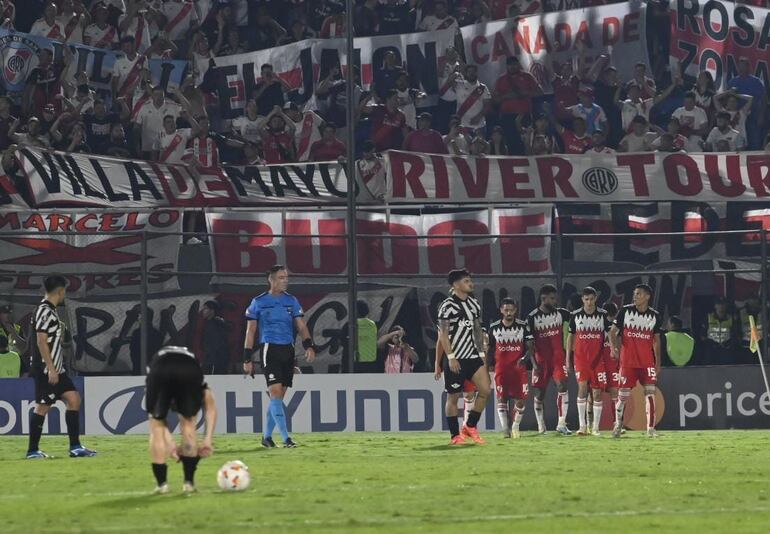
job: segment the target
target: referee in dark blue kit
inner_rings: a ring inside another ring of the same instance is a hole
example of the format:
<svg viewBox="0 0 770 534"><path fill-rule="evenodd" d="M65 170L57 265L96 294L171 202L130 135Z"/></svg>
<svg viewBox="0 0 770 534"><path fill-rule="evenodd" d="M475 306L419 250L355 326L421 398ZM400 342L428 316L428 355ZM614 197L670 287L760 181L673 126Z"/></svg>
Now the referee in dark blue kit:
<svg viewBox="0 0 770 534"><path fill-rule="evenodd" d="M261 445L267 448L277 447L272 438L273 429L277 426L286 448L298 447L288 434L283 400L288 388L292 386L295 363L294 340L298 331L302 337L306 360L311 363L315 358L315 348L308 329L303 319L304 314L300 304L296 298L286 292L289 278L287 268L282 265L275 265L268 271L269 290L254 298L246 311L247 327L244 345L244 373L254 376L253 349L258 326L261 349L260 357L270 396L270 402L267 414L267 423Z"/></svg>

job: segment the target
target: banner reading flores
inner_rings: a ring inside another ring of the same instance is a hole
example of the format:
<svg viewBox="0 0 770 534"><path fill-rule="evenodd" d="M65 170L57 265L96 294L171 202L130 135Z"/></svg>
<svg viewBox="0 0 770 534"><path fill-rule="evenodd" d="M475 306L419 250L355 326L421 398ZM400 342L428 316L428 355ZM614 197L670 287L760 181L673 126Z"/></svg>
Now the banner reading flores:
<svg viewBox="0 0 770 534"><path fill-rule="evenodd" d="M754 201L770 198L770 154L762 153L697 154L637 153L632 154L522 157L459 157L390 151L385 155L389 178L386 199L391 202L498 202L504 200L527 202L610 202L691 200L707 202L716 201Z"/></svg>

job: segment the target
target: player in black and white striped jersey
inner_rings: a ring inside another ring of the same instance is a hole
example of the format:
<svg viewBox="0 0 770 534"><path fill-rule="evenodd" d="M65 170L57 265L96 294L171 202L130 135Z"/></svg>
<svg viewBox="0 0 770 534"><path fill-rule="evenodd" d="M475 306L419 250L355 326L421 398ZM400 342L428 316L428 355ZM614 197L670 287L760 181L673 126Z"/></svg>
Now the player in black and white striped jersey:
<svg viewBox="0 0 770 534"><path fill-rule="evenodd" d="M453 290L452 294L442 302L438 310L439 340L448 358L443 362L444 370L445 389L447 393L446 414L453 445L462 445L468 438L479 444L485 443L478 433L476 427L486 403L490 389L490 378L486 367L481 322L481 305L472 295L474 285L469 272L464 269L450 271L448 281ZM457 401L463 390L463 384L466 379L474 383L478 392L473 408L461 430L459 429Z"/></svg>
<svg viewBox="0 0 770 534"><path fill-rule="evenodd" d="M35 381L35 398L36 406L30 417L29 445L27 455L27 459L48 458L46 454L39 450L39 444L46 415L56 401L63 400L67 408L65 416L70 445L69 457L86 457L95 456L96 452L82 446L80 442L80 414L81 398L64 366L63 349L64 326L57 313L57 307L64 303L66 292L66 280L61 276L49 276L44 280L45 296L36 309L32 319L32 327L36 334L35 342L31 344L31 359L32 375Z"/></svg>

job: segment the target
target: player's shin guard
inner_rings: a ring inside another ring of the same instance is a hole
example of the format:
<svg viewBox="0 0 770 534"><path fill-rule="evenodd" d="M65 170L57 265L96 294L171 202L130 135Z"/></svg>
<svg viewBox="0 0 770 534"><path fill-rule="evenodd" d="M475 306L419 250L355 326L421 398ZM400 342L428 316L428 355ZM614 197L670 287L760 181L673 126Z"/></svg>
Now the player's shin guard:
<svg viewBox="0 0 770 534"><path fill-rule="evenodd" d="M284 407L282 399L271 399L270 404L270 409L275 422L275 426L277 426L282 438L284 442L289 438L286 421Z"/></svg>
<svg viewBox="0 0 770 534"><path fill-rule="evenodd" d="M587 424L587 418L586 414L587 410L587 398L583 398L577 397L577 406L579 418L579 425L580 429L586 428ZM560 414L560 425L561 423L561 412Z"/></svg>
<svg viewBox="0 0 770 534"><path fill-rule="evenodd" d="M513 419L512 429L518 430L520 426L524 411L525 411L525 407L523 406L519 408L515 406L512 411L513 415L512 419Z"/></svg>
<svg viewBox="0 0 770 534"><path fill-rule="evenodd" d="M630 390L620 390L618 395L618 399L616 405L616 413L615 415L616 419L615 426L622 426L623 422L625 407L627 401L630 396Z"/></svg>
<svg viewBox="0 0 770 534"><path fill-rule="evenodd" d="M80 442L79 438L80 434L80 426L79 411L73 410L67 410L65 413L65 418L69 440L70 449L74 449L80 447Z"/></svg>
<svg viewBox="0 0 770 534"><path fill-rule="evenodd" d="M569 406L569 398L567 392L560 392L557 394L558 420L558 425L561 426L565 425Z"/></svg>
<svg viewBox="0 0 770 534"><path fill-rule="evenodd" d="M546 429L544 419L544 414L543 403L540 399L536 398L534 400L534 407L538 428L538 432L543 433Z"/></svg>
<svg viewBox="0 0 770 534"><path fill-rule="evenodd" d="M655 397L654 393L647 393L645 396L645 400L647 423L647 430L654 429L656 416L655 409Z"/></svg>
<svg viewBox="0 0 770 534"><path fill-rule="evenodd" d="M180 456L180 459L183 465L184 478L184 482L194 485L194 477L195 473L200 457Z"/></svg>
<svg viewBox="0 0 770 534"><path fill-rule="evenodd" d="M602 413L603 407L603 402L600 400L595 400L593 403L593 427L592 429L594 433L599 431Z"/></svg>
<svg viewBox="0 0 770 534"><path fill-rule="evenodd" d="M164 463L160 464L152 463L152 470L156 480L158 488L159 487L167 483L167 464Z"/></svg>
<svg viewBox="0 0 770 534"><path fill-rule="evenodd" d="M33 452L39 450L39 444L42 433L45 420L45 416L37 414L33 411L30 415L29 443L28 452Z"/></svg>
<svg viewBox="0 0 770 534"><path fill-rule="evenodd" d="M511 424L510 414L509 416L508 401L502 401L497 403L497 407L498 415L503 430L510 428Z"/></svg>
<svg viewBox="0 0 770 534"><path fill-rule="evenodd" d="M470 399L464 397L464 416L463 420L464 424L468 424L469 415L473 410L475 405L476 395L475 392Z"/></svg>

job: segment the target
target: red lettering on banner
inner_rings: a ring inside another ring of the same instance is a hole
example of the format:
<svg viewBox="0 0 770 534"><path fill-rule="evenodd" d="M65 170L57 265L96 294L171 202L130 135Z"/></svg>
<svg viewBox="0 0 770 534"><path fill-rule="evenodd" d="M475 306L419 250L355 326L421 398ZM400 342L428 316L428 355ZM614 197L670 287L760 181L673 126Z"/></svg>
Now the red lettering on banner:
<svg viewBox="0 0 770 534"><path fill-rule="evenodd" d="M712 191L724 197L735 197L740 196L745 193L746 188L742 183L740 155L730 155L726 156L727 172L727 177L729 185L725 184L718 166L719 156L712 154L704 154L705 171L709 179Z"/></svg>
<svg viewBox="0 0 770 534"><path fill-rule="evenodd" d="M703 187L699 169L696 161L688 155L682 154L672 154L664 159L663 166L666 181L670 191L679 195L686 196L694 196L701 192ZM684 169L686 181L682 183L679 171L680 166Z"/></svg>
<svg viewBox="0 0 770 534"><path fill-rule="evenodd" d="M580 25L575 37L575 43L582 40L586 47L593 48L593 44L591 40L590 29L587 21L583 20Z"/></svg>
<svg viewBox="0 0 770 534"><path fill-rule="evenodd" d="M230 99L230 104L231 108L236 109L241 108L246 101L245 88L243 80L237 79L239 80L229 81L227 86L235 89L235 93Z"/></svg>
<svg viewBox="0 0 770 534"><path fill-rule="evenodd" d="M253 234L247 237L214 237L214 248L217 270L224 272L246 273L265 272L273 265L279 263L276 252L267 247L275 242L273 229L267 224L259 221L215 219L211 223L213 233L236 233ZM242 264L244 259L247 259L246 265Z"/></svg>
<svg viewBox="0 0 770 534"><path fill-rule="evenodd" d="M602 38L604 47L616 44L620 37L620 20L616 17L608 17L603 20Z"/></svg>
<svg viewBox="0 0 770 534"><path fill-rule="evenodd" d="M501 32L496 33L493 41L492 54L492 62L498 61L501 58L510 56L511 54L508 42L505 37Z"/></svg>
<svg viewBox="0 0 770 534"><path fill-rule="evenodd" d="M60 230L65 232L69 231L72 224L72 219L68 216L56 214L50 214L48 217L50 231L55 232Z"/></svg>
<svg viewBox="0 0 770 534"><path fill-rule="evenodd" d="M407 239L403 238L393 239L373 237L357 237L359 272L363 274L387 274L391 273L404 274L420 273L419 255L417 233L414 228L403 224L392 223L388 224L384 221L357 220L357 234L367 234L371 236L381 235L414 236L414 239Z"/></svg>
<svg viewBox="0 0 770 534"><path fill-rule="evenodd" d="M199 192L194 180L188 171L174 166L163 166L169 172L166 174L157 163L152 163L148 162L156 177L159 179L165 194L168 199L170 204L175 205L193 204L195 202L184 202L187 201L195 201L199 196Z"/></svg>
<svg viewBox="0 0 770 534"><path fill-rule="evenodd" d="M465 189L468 198L483 198L487 195L489 172L489 159L485 158L473 158L475 161L475 169L470 168L470 158L456 157L452 159L463 182Z"/></svg>
<svg viewBox="0 0 770 534"><path fill-rule="evenodd" d="M344 235L346 231L345 219L321 219L317 221L318 229L312 229L312 220L302 219L290 219L288 214L284 226L286 234L291 235L297 234L305 236L316 235L316 237L285 237L286 262L289 269L292 273L313 274L340 274L346 271L347 254L346 241L344 237L329 237L328 234ZM314 249L318 250L318 266L314 266Z"/></svg>
<svg viewBox="0 0 770 534"><path fill-rule="evenodd" d="M118 276L116 286L138 286L141 282L141 273L136 271L132 271L130 272L122 273Z"/></svg>
<svg viewBox="0 0 770 534"><path fill-rule="evenodd" d="M427 194L420 180L421 177L426 174L425 169L425 165L422 157L416 154L397 152L390 152L390 165L392 185L392 194L393 198L407 198L406 187L408 182L413 198L427 198Z"/></svg>
<svg viewBox="0 0 770 534"><path fill-rule="evenodd" d="M138 212L131 212L127 214L127 219L124 225L123 230L128 231L142 230L145 226L144 224L138 224L137 221L138 216Z"/></svg>
<svg viewBox="0 0 770 534"><path fill-rule="evenodd" d="M219 203L223 203L227 205L238 202L237 196L231 185L230 181L226 178L221 168L209 168L205 173L200 175L198 182L199 190L203 198L207 200L206 204L210 206L210 201L214 200Z"/></svg>
<svg viewBox="0 0 770 534"><path fill-rule="evenodd" d="M99 229L100 232L106 232L115 231L119 230L119 224L118 215L110 213L105 213L102 217L100 222Z"/></svg>
<svg viewBox="0 0 770 534"><path fill-rule="evenodd" d="M449 181L448 172L445 159L441 156L435 154L434 156L430 156L433 166L434 190L435 188L434 198L449 198L450 194L449 187Z"/></svg>
<svg viewBox="0 0 770 534"><path fill-rule="evenodd" d="M501 174L501 178L504 198L535 198L535 192L531 189L519 189L517 184L530 184L530 178L527 172L517 172L517 167L529 168L529 160L526 158L505 158L498 160L499 169Z"/></svg>
<svg viewBox="0 0 770 534"><path fill-rule="evenodd" d="M549 52L551 51L551 46L549 42L547 37L546 28L541 24L536 35L535 41L533 49L533 54L538 54L544 51Z"/></svg>
<svg viewBox="0 0 770 534"><path fill-rule="evenodd" d="M639 21L640 23L640 12L636 11L625 15L623 25L623 38L624 42L635 42L640 40Z"/></svg>
<svg viewBox="0 0 770 534"><path fill-rule="evenodd" d="M525 20L527 19L520 19L521 24L516 27L514 31L514 49L515 55L520 55L522 50L528 54L531 54L530 43L530 29Z"/></svg>
<svg viewBox="0 0 770 534"><path fill-rule="evenodd" d="M746 157L746 165L748 170L749 182L754 190L756 197L768 197L768 192L766 188L770 188L770 157L763 155L750 155Z"/></svg>
<svg viewBox="0 0 770 534"><path fill-rule="evenodd" d="M631 177L634 190L635 197L646 197L650 195L649 190L645 168L644 170L645 165L651 165L655 163L655 154L632 154L630 155L617 155L617 163L619 166L624 165L629 167Z"/></svg>
<svg viewBox="0 0 770 534"><path fill-rule="evenodd" d="M554 28L554 33L555 51L558 52L564 51L569 49L572 41L571 36L572 32L571 27L568 23L557 23ZM564 39L561 39L563 33Z"/></svg>
<svg viewBox="0 0 770 534"><path fill-rule="evenodd" d="M558 157L542 157L536 159L542 189L544 197L551 198L557 198L556 186L558 186L564 197L578 198L578 194L569 182L573 172L573 165L566 159Z"/></svg>
<svg viewBox="0 0 770 534"><path fill-rule="evenodd" d="M432 236L460 234L451 238L439 237L427 239L428 264L430 272L435 274L444 273L463 266L474 273L492 273L491 251L488 238L462 238L461 234L475 234L488 235L489 231L488 225L476 220L455 220L440 223L435 225L428 230L427 235ZM473 241L480 240L479 244L464 246L459 245L463 241ZM464 258L460 265L456 260L458 255Z"/></svg>
<svg viewBox="0 0 770 534"><path fill-rule="evenodd" d="M75 230L79 232L92 231L96 231L98 228L98 223L93 226L88 226L87 223L92 221L96 221L97 217L95 214L91 213L79 218L75 223Z"/></svg>
<svg viewBox="0 0 770 534"><path fill-rule="evenodd" d="M488 41L486 37L480 35L473 38L471 42L471 51L473 59L475 64L485 64L489 59L489 54L483 53L480 51L480 47L488 44ZM496 36L500 34L498 33Z"/></svg>
<svg viewBox="0 0 770 534"><path fill-rule="evenodd" d="M4 229L6 226L10 226L14 230L18 230L21 225L18 214L19 213L13 212L9 213L0 213L0 229Z"/></svg>
<svg viewBox="0 0 770 534"><path fill-rule="evenodd" d="M150 225L155 228L162 228L174 225L180 219L180 212L175 210L157 210L150 213L148 220Z"/></svg>
<svg viewBox="0 0 770 534"><path fill-rule="evenodd" d="M502 273L520 273L547 272L549 268L549 263L545 237L511 237L507 238L500 238L501 260ZM535 215L515 216L501 216L498 220L498 224L501 234L530 234L530 228L545 225L545 213ZM539 250L541 259L530 260L530 250Z"/></svg>
<svg viewBox="0 0 770 534"><path fill-rule="evenodd" d="M24 229L34 228L40 231L46 231L47 229L46 225L41 215L37 214L33 214L25 221L24 225Z"/></svg>

